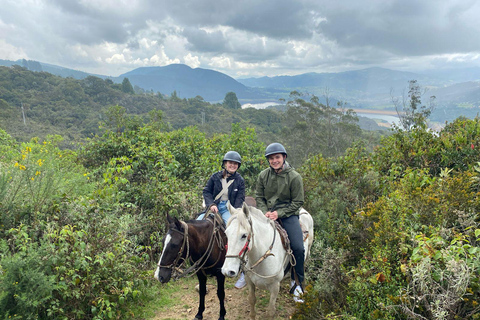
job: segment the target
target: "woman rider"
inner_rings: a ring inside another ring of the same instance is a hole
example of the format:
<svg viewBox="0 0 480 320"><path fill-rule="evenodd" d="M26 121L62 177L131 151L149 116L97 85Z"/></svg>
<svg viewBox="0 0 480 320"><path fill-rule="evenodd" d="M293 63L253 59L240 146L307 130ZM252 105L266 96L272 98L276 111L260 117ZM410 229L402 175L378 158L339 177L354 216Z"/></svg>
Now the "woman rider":
<svg viewBox="0 0 480 320"><path fill-rule="evenodd" d="M295 281L293 270L291 275L292 283L291 281L292 290L295 302L304 302L301 298L303 291L302 287L304 278L304 254L303 235L299 221L299 212L304 202L304 197L303 180L299 173L292 168L286 161L287 153L283 145L279 143L272 143L265 149L265 156L269 163L270 167L262 171L258 176L256 188L256 195L257 207L269 218L273 220L279 220L286 231L290 241L290 245L297 264L294 267L299 282Z"/></svg>
<svg viewBox="0 0 480 320"><path fill-rule="evenodd" d="M227 222L231 215L227 207L227 200L234 208L241 208L245 200L245 182L242 176L237 171L241 165L241 157L239 153L235 151L228 151L224 156L222 166L223 170L215 173L211 176L203 190L204 201L206 208L210 208L210 211L220 214L226 226ZM242 272L235 286L240 289L247 285ZM199 220L203 219L205 212L196 219Z"/></svg>
<svg viewBox="0 0 480 320"><path fill-rule="evenodd" d="M241 208L245 199L245 182L242 176L237 171L241 165L241 157L239 153L235 151L229 151L223 157L222 170L215 173L211 176L203 190L203 196L206 208L209 208L211 212L220 214L226 226L226 224L231 215L227 208L227 200L234 208ZM198 220L203 219L205 212L197 218Z"/></svg>

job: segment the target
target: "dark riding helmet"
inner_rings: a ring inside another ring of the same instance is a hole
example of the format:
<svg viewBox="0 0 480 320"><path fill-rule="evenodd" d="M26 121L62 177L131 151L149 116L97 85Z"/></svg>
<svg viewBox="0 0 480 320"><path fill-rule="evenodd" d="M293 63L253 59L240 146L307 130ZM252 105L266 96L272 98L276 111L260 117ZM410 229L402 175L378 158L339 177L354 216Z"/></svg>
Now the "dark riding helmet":
<svg viewBox="0 0 480 320"><path fill-rule="evenodd" d="M228 151L224 156L223 161L223 165L225 162L226 161L230 161L237 162L239 166L238 168L240 168L242 160L241 161L241 157L239 153L235 151Z"/></svg>
<svg viewBox="0 0 480 320"><path fill-rule="evenodd" d="M265 156L268 160L268 156L272 155L273 154L284 154L286 159L287 155L287 154L286 150L282 144L278 143L273 143L269 145L268 145L265 151Z"/></svg>

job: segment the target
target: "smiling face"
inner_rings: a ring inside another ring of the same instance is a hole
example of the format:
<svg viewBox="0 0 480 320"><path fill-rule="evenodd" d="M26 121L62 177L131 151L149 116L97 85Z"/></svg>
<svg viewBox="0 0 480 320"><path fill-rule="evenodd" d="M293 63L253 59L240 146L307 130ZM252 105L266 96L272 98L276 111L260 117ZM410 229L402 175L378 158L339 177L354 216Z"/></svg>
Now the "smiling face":
<svg viewBox="0 0 480 320"><path fill-rule="evenodd" d="M268 156L268 160L271 167L275 170L279 170L283 168L284 161L285 159L285 155L281 153L276 153L278 154L273 154Z"/></svg>
<svg viewBox="0 0 480 320"><path fill-rule="evenodd" d="M225 168L230 174L231 174L235 173L237 170L239 166L239 164L238 163L233 161L228 160L224 162Z"/></svg>

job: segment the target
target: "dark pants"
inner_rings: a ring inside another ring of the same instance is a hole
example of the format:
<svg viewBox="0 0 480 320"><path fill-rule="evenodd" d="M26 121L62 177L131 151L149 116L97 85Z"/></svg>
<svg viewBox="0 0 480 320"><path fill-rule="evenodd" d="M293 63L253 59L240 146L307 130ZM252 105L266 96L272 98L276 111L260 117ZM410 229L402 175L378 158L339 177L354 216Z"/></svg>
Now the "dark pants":
<svg viewBox="0 0 480 320"><path fill-rule="evenodd" d="M303 233L300 226L299 219L299 215L292 215L292 216L285 218L280 219L284 228L288 235L290 241L290 245L294 256L296 261L295 270L298 276L299 283L303 285L304 277L304 257L305 255L303 241ZM291 278L294 279L293 272Z"/></svg>

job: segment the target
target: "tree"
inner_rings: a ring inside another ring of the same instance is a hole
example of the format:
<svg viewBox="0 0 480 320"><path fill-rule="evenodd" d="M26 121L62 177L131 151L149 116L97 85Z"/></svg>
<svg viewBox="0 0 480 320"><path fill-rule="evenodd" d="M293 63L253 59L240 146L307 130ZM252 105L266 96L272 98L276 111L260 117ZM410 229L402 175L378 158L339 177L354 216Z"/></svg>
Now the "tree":
<svg viewBox="0 0 480 320"><path fill-rule="evenodd" d="M426 122L432 111L434 110L436 97L431 95L428 105L422 105L421 98L426 92L426 88L422 90L420 86L417 82L417 80L410 80L408 88L408 96L402 93L401 102L399 97L393 97L393 88L391 91L392 102L393 102L402 126L407 131L416 126L426 126Z"/></svg>
<svg viewBox="0 0 480 320"><path fill-rule="evenodd" d="M133 87L128 78L124 78L122 82L122 92L131 94L135 94Z"/></svg>
<svg viewBox="0 0 480 320"><path fill-rule="evenodd" d="M361 136L361 130L357 124L358 118L353 110L345 110L344 105L340 104L339 109L320 103L319 98L314 95L310 96L306 96L310 100L303 100L304 95L294 90L290 95L290 99L287 104L288 108L284 115L283 121L283 126L281 135L285 142L290 148L289 158L293 164L300 163L312 156L320 153L324 156L329 157L339 156L356 140Z"/></svg>
<svg viewBox="0 0 480 320"><path fill-rule="evenodd" d="M228 92L225 97L223 103L224 106L229 109L241 109L241 105L238 100L236 94L233 92Z"/></svg>

